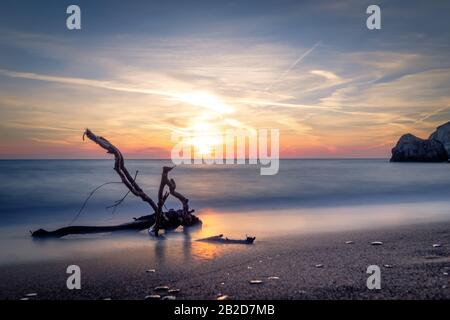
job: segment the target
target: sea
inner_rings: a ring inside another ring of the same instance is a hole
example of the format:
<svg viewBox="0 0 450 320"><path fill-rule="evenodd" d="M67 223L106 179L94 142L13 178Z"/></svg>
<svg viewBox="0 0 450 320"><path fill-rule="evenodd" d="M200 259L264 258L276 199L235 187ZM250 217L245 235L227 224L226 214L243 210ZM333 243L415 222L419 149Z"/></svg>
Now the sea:
<svg viewBox="0 0 450 320"><path fill-rule="evenodd" d="M189 198L191 207L203 221L203 229L192 238L221 234L231 237L244 238L246 234L256 236L258 240L284 235L342 231L444 221L450 220L450 163L390 163L388 159L288 159L280 161L278 174L270 176L260 175L260 165L183 165L177 167L169 174L177 183L177 190ZM96 254L98 250L105 251L125 248L154 241L145 231L124 240L107 234L76 236L54 241L51 245L44 245L30 237L30 232L40 228L49 230L70 225L108 225L129 222L132 218L153 213L149 206L131 194L114 210L110 206L126 195L127 190L113 169L113 160L0 160L0 264L19 263L60 258L78 252ZM163 165L172 165L171 160L127 160L125 164L132 175L136 175L136 181L149 196L156 200ZM177 208L181 205L174 199L168 199L167 208ZM176 235L172 241L182 241ZM104 186L92 193L100 185Z"/></svg>

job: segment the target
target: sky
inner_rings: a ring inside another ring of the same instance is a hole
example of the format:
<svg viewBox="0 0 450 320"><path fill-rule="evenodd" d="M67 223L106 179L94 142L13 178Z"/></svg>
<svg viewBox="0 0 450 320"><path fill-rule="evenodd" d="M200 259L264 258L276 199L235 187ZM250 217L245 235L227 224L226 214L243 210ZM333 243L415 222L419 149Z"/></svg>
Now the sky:
<svg viewBox="0 0 450 320"><path fill-rule="evenodd" d="M439 125L450 120L450 1L369 1L353 0L331 1L213 1L45 1L1 0L0 7L0 159L33 158L100 158L104 153L96 146L81 139L85 127L109 139L129 158L168 158L175 143L171 139L172 133L199 132L205 135L230 128L247 130L280 129L280 154L282 158L387 158L400 135L409 132L425 138ZM66 25L66 7L76 3L81 9L81 30L67 30ZM368 30L366 9L372 3L381 7L381 30Z"/></svg>

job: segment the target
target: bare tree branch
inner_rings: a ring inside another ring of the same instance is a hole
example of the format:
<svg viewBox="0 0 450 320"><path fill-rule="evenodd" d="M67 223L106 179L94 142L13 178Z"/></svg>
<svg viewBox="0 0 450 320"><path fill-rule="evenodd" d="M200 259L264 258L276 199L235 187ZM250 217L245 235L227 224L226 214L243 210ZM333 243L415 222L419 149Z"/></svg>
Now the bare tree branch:
<svg viewBox="0 0 450 320"><path fill-rule="evenodd" d="M123 182L130 191L132 193L136 196L140 197L143 201L148 203L157 214L158 210L158 207L154 201L145 193L131 176L126 168L124 164L124 159L119 149L117 148L106 139L100 136L96 136L93 132L88 129L86 129L83 135L83 140L85 136L94 142L107 151L107 153L113 154L115 158L115 164L114 169L118 174Z"/></svg>
<svg viewBox="0 0 450 320"><path fill-rule="evenodd" d="M86 234L130 230L139 231L145 229L150 229L157 237L159 229L171 230L181 226L186 227L201 226L202 222L199 218L191 214L195 210L189 210L188 199L176 191L176 185L174 180L168 178L168 173L175 167L163 167L160 186L158 194L158 205L139 187L136 181L138 171L133 179L124 165L124 160L120 151L106 139L96 135L87 128L82 136L87 137L104 149L109 153L114 155L115 159L114 169L121 178L121 182L108 182L101 185L93 190L83 204L74 221L80 214L85 207L88 201L96 191L105 185L115 183L123 183L129 190L124 197L114 203L111 207L115 208L122 203L129 193L132 193L151 206L155 213L135 219L132 222L119 225L109 226L70 226L51 231L39 229L31 233L33 237L38 238L62 237L73 234ZM165 207L165 202L171 194L182 202L183 209L177 210L171 209L163 213L162 207ZM163 189L168 185L169 191Z"/></svg>
<svg viewBox="0 0 450 320"><path fill-rule="evenodd" d="M94 194L95 192L101 188L106 185L113 184L119 184L122 182L107 182L100 185L91 191L87 198L86 198L77 214L74 218L70 223L69 225L76 221L84 209L86 207L87 203Z"/></svg>
<svg viewBox="0 0 450 320"><path fill-rule="evenodd" d="M124 196L120 199L116 201L115 202L113 205L106 207L108 209L113 208L112 213L113 214L114 214L116 210L123 202L130 193L132 191L128 190ZM134 178L134 182L136 179L139 171L136 171Z"/></svg>

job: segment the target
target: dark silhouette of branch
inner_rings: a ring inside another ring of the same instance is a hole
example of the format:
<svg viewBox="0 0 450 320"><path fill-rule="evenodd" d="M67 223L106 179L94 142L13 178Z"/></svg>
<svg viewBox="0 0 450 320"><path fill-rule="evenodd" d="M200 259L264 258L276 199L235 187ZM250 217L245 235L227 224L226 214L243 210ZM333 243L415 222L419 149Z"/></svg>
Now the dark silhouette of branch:
<svg viewBox="0 0 450 320"><path fill-rule="evenodd" d="M80 209L74 218L70 223L69 225L76 221L77 219L85 208L88 202L95 192L101 188L106 185L113 184L119 184L122 182L107 182L100 185L91 191L90 193L83 203Z"/></svg>
<svg viewBox="0 0 450 320"><path fill-rule="evenodd" d="M110 207L117 208L124 201L130 192L151 206L155 213L137 218L132 222L118 225L108 226L70 226L51 231L39 229L31 233L34 238L49 238L54 237L58 238L73 234L86 234L128 230L133 231L139 231L145 229L154 232L157 237L159 229L171 230L175 229L179 226L188 227L201 226L202 222L199 218L192 214L195 210L190 210L188 204L188 199L176 191L176 185L174 180L168 178L168 173L175 167L163 167L160 186L158 194L158 205L139 187L136 181L138 173L137 170L133 179L124 165L124 160L120 151L106 139L96 135L87 128L83 135L83 141L86 136L109 153L114 155L115 161L114 169L121 178L121 182L108 182L101 185L94 189L88 196L74 220L75 221L84 209L88 201L96 191L105 185L110 184L123 183L129 189L125 196L118 200ZM183 208L179 210L175 210L171 209L166 212L162 210L167 199L171 194L182 202ZM167 184L169 190L163 190Z"/></svg>
<svg viewBox="0 0 450 320"><path fill-rule="evenodd" d="M120 204L121 205L126 198L130 193L132 191L128 190L124 196L120 199L116 201L115 202L113 205L106 207L108 209L113 208L112 213L113 215ZM134 182L136 179L139 171L136 171L134 178Z"/></svg>
<svg viewBox="0 0 450 320"><path fill-rule="evenodd" d="M134 195L140 198L151 206L155 213L157 214L158 208L154 201L145 193L131 176L126 168L124 164L124 159L119 149L117 148L106 139L100 136L96 136L93 132L88 129L86 129L83 135L83 140L85 136L94 142L107 151L107 153L113 154L115 158L115 162L114 169L118 174L125 185Z"/></svg>
<svg viewBox="0 0 450 320"><path fill-rule="evenodd" d="M151 206L156 216L155 223L150 231L157 236L162 223L163 215L163 207L170 194L182 202L182 213L187 216L187 220L193 211L189 210L188 199L176 191L176 185L174 180L168 178L168 173L176 167L172 167L164 166L163 169L158 195L158 202L157 204L145 193L131 176L126 168L124 164L124 159L119 149L103 137L95 135L91 130L86 129L83 135L83 141L85 137L90 139L115 157L115 164L114 169L118 174L130 192L139 197ZM167 184L169 190L167 193L164 189ZM118 203L119 204L124 200L119 200Z"/></svg>

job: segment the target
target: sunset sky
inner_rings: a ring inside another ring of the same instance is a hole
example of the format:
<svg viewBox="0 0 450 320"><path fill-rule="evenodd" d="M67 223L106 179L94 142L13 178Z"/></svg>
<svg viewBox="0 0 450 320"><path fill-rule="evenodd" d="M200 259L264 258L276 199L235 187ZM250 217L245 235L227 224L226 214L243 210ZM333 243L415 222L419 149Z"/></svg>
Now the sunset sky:
<svg viewBox="0 0 450 320"><path fill-rule="evenodd" d="M81 140L84 127L113 141L129 158L168 158L173 144L170 134L188 129L204 131L237 128L254 130L265 128L280 129L281 157L318 158L359 157L389 157L391 148L401 134L409 132L425 138L440 124L450 120L450 1L444 1L211 1L41 1L1 0L0 8L0 158L103 158L100 148ZM66 30L66 7L78 3L82 12L82 31ZM366 28L366 9L369 4L379 4L382 11L382 29L373 31Z"/></svg>

